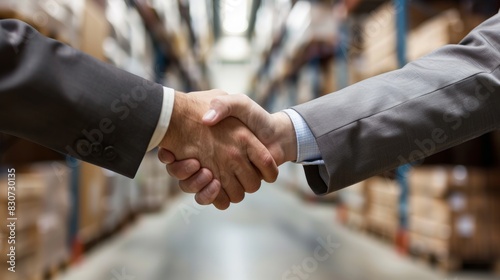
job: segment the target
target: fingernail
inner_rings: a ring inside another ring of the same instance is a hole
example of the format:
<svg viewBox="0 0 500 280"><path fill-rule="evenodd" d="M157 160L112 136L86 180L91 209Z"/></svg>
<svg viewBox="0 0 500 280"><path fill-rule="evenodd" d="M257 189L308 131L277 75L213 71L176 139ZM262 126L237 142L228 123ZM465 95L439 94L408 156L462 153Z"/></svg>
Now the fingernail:
<svg viewBox="0 0 500 280"><path fill-rule="evenodd" d="M203 121L211 121L215 118L216 114L216 111L212 109L210 109L203 117Z"/></svg>

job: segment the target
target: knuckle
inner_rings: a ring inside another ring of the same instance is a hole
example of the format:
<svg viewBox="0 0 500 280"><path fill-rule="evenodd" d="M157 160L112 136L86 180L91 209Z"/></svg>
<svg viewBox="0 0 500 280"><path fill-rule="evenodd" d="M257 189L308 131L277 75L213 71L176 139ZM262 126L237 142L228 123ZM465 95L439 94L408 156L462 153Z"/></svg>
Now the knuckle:
<svg viewBox="0 0 500 280"><path fill-rule="evenodd" d="M195 201L200 205L208 205L210 203L207 199L207 198L201 195L196 195L195 197Z"/></svg>
<svg viewBox="0 0 500 280"><path fill-rule="evenodd" d="M198 178L193 179L195 180L184 180L179 182L179 187L180 185L181 190L187 193L198 193L202 186L197 182Z"/></svg>
<svg viewBox="0 0 500 280"><path fill-rule="evenodd" d="M194 184L197 187L201 187L206 184L211 180L211 175L208 170L204 169L202 169L199 174L195 177Z"/></svg>
<svg viewBox="0 0 500 280"><path fill-rule="evenodd" d="M246 192L249 193L253 193L257 192L260 189L261 185L261 181L259 180L257 180L253 182L247 187Z"/></svg>
<svg viewBox="0 0 500 280"><path fill-rule="evenodd" d="M273 167L275 164L275 162L272 156L267 152L263 152L260 157L260 159L262 163L263 166L267 168Z"/></svg>
<svg viewBox="0 0 500 280"><path fill-rule="evenodd" d="M232 161L239 161L242 157L240 150L234 147L227 149L227 154L228 158Z"/></svg>
<svg viewBox="0 0 500 280"><path fill-rule="evenodd" d="M250 133L247 131L243 129L239 129L234 135L235 140L239 142L237 143L248 143L250 139Z"/></svg>
<svg viewBox="0 0 500 280"><path fill-rule="evenodd" d="M233 197L232 196L232 201L230 202L237 203L241 203L239 202L243 201L244 197L245 197L245 193L242 191L235 193Z"/></svg>
<svg viewBox="0 0 500 280"><path fill-rule="evenodd" d="M189 184L184 180L180 180L182 181L179 181L179 186L182 191L186 193L193 193L190 190Z"/></svg>
<svg viewBox="0 0 500 280"><path fill-rule="evenodd" d="M167 166L167 171L169 175L179 180L183 180L187 179L188 176L182 172L182 169L177 165L169 165L171 166Z"/></svg>

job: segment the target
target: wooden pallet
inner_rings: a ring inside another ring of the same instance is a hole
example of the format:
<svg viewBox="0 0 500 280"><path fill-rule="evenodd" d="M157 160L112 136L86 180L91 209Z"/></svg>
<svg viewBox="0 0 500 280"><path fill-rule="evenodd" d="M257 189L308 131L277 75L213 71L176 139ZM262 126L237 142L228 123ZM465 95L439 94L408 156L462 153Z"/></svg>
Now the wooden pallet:
<svg viewBox="0 0 500 280"><path fill-rule="evenodd" d="M380 240L381 240L389 244L395 244L396 238L396 237L395 233L391 232L390 230L386 230L379 227L375 227L367 223L366 228L366 232Z"/></svg>
<svg viewBox="0 0 500 280"><path fill-rule="evenodd" d="M125 230L131 225L132 225L138 220L138 215L134 213L131 213L128 215L112 229L104 230L100 230L90 237L84 240L81 239L83 248L82 249L82 253L90 251L101 244Z"/></svg>
<svg viewBox="0 0 500 280"><path fill-rule="evenodd" d="M454 272L467 270L471 268L479 269L487 271L490 271L496 275L500 275L500 258L489 260L484 260L480 261L463 259L459 257L453 256L441 257L434 254L430 252L421 252L411 249L410 254L413 259L419 262L423 263L440 271L444 273L450 273Z"/></svg>
<svg viewBox="0 0 500 280"><path fill-rule="evenodd" d="M53 265L49 268L43 273L43 278L40 278L46 280L56 279L58 275L59 275L66 270L70 263L70 258L66 257L58 263Z"/></svg>

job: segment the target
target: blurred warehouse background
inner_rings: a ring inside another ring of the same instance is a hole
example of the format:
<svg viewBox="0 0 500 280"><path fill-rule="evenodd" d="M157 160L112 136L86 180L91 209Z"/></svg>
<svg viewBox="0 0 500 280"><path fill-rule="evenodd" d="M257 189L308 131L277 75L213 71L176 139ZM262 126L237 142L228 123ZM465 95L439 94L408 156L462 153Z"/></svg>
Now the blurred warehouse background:
<svg viewBox="0 0 500 280"><path fill-rule="evenodd" d="M196 205L192 196L181 194L175 181L169 177L153 152L146 155L136 178L132 180L100 168L66 157L24 140L0 134L0 280L58 279L113 280L155 280L166 279L207 280L328 279L333 280L384 279L500 279L500 134L495 132L437 154L411 167L405 166L325 197L315 197L308 187L300 165L283 164L277 184L263 184L262 190L224 212ZM17 18L29 23L42 33L135 74L185 92L217 88L233 93L246 93L269 111L277 111L335 91L367 78L395 69L444 45L456 43L477 25L498 12L500 1L462 0L316 0L0 0L0 18ZM17 188L16 273L7 272L9 230L7 226L8 168L16 168Z"/></svg>

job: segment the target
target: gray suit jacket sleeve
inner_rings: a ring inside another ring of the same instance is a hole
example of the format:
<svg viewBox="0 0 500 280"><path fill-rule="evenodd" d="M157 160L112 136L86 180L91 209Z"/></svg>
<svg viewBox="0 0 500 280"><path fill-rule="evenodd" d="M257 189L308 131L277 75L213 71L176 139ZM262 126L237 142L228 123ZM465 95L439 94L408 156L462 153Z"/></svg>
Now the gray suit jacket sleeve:
<svg viewBox="0 0 500 280"><path fill-rule="evenodd" d="M130 177L134 176L143 157L158 121L161 109L163 89L161 85L150 82L92 58L70 47L41 35L25 23L15 20L1 20L0 28L0 131L9 134L30 140L57 151L100 166Z"/></svg>
<svg viewBox="0 0 500 280"><path fill-rule="evenodd" d="M298 106L294 108L305 120L313 132L325 162L325 166L307 166L305 169L309 184L318 195L335 191L403 164L415 161L499 128L500 121L500 15L496 15L482 24L470 33L460 44L446 46L429 55L407 65L402 69L371 78L340 91Z"/></svg>

